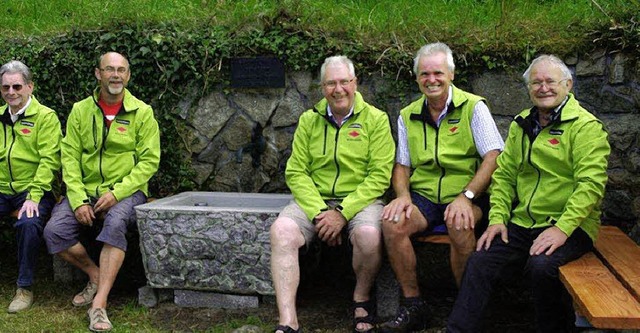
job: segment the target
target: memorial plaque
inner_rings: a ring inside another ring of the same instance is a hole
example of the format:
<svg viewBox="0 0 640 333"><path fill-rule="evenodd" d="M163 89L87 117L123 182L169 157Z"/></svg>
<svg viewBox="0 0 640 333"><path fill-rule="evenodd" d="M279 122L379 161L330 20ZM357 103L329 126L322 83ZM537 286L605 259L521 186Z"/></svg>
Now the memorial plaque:
<svg viewBox="0 0 640 333"><path fill-rule="evenodd" d="M236 88L285 88L285 76L284 65L275 57L254 57L252 58L235 58L231 59L231 87Z"/></svg>

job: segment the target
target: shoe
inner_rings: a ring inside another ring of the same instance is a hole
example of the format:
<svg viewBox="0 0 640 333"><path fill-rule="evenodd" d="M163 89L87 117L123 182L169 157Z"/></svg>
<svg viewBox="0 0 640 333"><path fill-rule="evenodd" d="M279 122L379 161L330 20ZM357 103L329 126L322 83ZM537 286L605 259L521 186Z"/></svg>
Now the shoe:
<svg viewBox="0 0 640 333"><path fill-rule="evenodd" d="M286 333L302 333L302 329L299 327L297 330L285 325L279 325L274 329L274 333L280 331Z"/></svg>
<svg viewBox="0 0 640 333"><path fill-rule="evenodd" d="M371 333L375 332L375 323L376 305L375 300L370 300L362 302L353 302L352 309L353 314L357 308L361 308L368 313L363 317L353 317L353 326L352 333ZM371 328L364 330L358 330L357 325L362 323L371 325Z"/></svg>
<svg viewBox="0 0 640 333"><path fill-rule="evenodd" d="M77 307L85 306L86 305L91 304L97 292L97 284L93 283L90 280L85 287L80 293L76 294L72 300L72 304ZM75 301L76 297L80 297L84 300L81 302L77 302Z"/></svg>
<svg viewBox="0 0 640 333"><path fill-rule="evenodd" d="M33 301L33 293L30 291L22 288L18 288L14 297L8 308L8 313L16 313L28 309L32 305Z"/></svg>
<svg viewBox="0 0 640 333"><path fill-rule="evenodd" d="M113 326L107 316L106 309L102 308L92 308L87 311L90 323L89 328L92 332L107 332L112 330ZM106 328L96 328L96 324L107 324Z"/></svg>
<svg viewBox="0 0 640 333"><path fill-rule="evenodd" d="M426 329L427 323L427 308L424 301L421 300L412 304L401 304L398 313L395 318L380 325L378 331L380 333L402 333L420 331Z"/></svg>

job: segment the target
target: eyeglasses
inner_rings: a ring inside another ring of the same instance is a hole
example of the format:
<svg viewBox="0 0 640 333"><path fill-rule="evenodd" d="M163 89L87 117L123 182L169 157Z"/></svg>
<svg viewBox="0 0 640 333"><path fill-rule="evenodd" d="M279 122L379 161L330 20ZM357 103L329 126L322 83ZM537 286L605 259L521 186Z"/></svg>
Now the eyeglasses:
<svg viewBox="0 0 640 333"><path fill-rule="evenodd" d="M349 85L355 78L353 78L348 80L346 79L338 81L328 81L323 83L324 86L330 89L332 89L336 88L338 84L343 88Z"/></svg>
<svg viewBox="0 0 640 333"><path fill-rule="evenodd" d="M23 85L21 84L14 84L12 85L2 85L2 90L3 92L7 92L11 89L9 88L13 88L14 91L20 91L23 87Z"/></svg>
<svg viewBox="0 0 640 333"><path fill-rule="evenodd" d="M112 75L117 72L118 74L123 75L127 73L128 69L129 68L124 67L120 67L116 68L110 66L106 66L108 67L102 68L100 70Z"/></svg>
<svg viewBox="0 0 640 333"><path fill-rule="evenodd" d="M564 80L557 81L553 80L543 81L535 81L531 82L528 84L530 88L534 90L538 90L544 86L545 86L550 89L557 89L561 82L569 80L567 79L562 79Z"/></svg>

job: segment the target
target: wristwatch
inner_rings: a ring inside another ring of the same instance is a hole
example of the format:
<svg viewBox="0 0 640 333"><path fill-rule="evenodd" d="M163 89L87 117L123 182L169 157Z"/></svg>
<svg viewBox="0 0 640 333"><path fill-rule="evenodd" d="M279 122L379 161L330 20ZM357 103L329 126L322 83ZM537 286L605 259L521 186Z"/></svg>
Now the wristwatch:
<svg viewBox="0 0 640 333"><path fill-rule="evenodd" d="M470 200L473 200L475 198L475 194L470 190L466 189L464 189L461 193L467 198Z"/></svg>

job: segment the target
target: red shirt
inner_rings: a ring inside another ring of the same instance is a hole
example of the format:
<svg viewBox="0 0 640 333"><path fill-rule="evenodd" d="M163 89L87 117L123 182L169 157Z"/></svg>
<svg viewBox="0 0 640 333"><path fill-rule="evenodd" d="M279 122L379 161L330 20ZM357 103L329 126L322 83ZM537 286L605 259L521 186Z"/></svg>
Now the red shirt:
<svg viewBox="0 0 640 333"><path fill-rule="evenodd" d="M119 102L115 104L107 104L104 100L100 99L98 103L102 110L106 121L107 126L110 127L111 124L115 117L118 113L122 106L122 101Z"/></svg>

